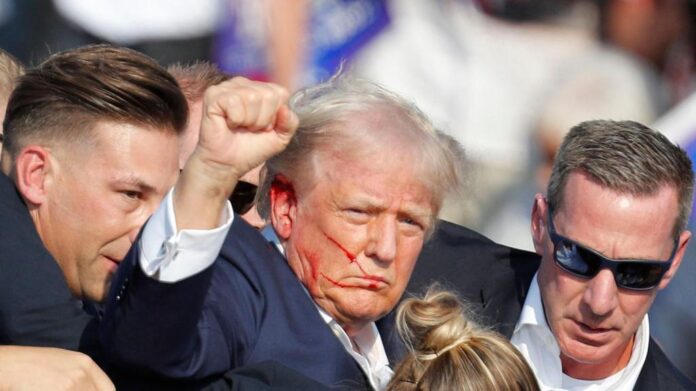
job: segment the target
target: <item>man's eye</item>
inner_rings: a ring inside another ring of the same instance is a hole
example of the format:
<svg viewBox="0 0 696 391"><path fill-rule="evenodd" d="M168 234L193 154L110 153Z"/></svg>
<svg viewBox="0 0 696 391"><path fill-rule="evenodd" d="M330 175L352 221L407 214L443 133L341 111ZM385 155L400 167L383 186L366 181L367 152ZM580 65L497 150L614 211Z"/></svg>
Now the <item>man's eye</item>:
<svg viewBox="0 0 696 391"><path fill-rule="evenodd" d="M131 199L137 199L141 198L141 193L137 191L122 191L122 194Z"/></svg>
<svg viewBox="0 0 696 391"><path fill-rule="evenodd" d="M423 225L418 221L412 218L407 217L399 218L399 222L409 227L417 228L419 229L423 229Z"/></svg>

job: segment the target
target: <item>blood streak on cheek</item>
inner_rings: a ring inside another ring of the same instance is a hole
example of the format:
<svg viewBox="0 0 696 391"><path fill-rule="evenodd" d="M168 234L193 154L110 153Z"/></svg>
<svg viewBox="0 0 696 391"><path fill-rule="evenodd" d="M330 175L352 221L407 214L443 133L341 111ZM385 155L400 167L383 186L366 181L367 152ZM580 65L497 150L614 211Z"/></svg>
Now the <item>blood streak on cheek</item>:
<svg viewBox="0 0 696 391"><path fill-rule="evenodd" d="M351 263L355 262L356 260L356 255L353 254L346 249L337 241L336 240L325 233L323 233L326 238L333 243L344 253Z"/></svg>
<svg viewBox="0 0 696 391"><path fill-rule="evenodd" d="M311 284L313 287L316 283L319 274L319 264L320 262L318 254L311 251L303 250L305 251L301 251L304 255L304 257L307 261L309 265L311 278Z"/></svg>
<svg viewBox="0 0 696 391"><path fill-rule="evenodd" d="M384 282L383 278L379 276L370 275L365 271L355 255L349 251L344 247L336 240L325 233L323 233L326 238L337 246L346 256L349 260L350 263L356 264L363 275L362 278L373 281L368 286L369 289L377 289L378 287L377 282ZM337 286L344 287L349 287L348 285L340 283L336 281L332 280L326 276L322 274L322 276L332 283Z"/></svg>
<svg viewBox="0 0 696 391"><path fill-rule="evenodd" d="M354 285L347 284L339 282L329 277L323 273L321 273L321 276L334 285L343 288L358 288L358 286Z"/></svg>

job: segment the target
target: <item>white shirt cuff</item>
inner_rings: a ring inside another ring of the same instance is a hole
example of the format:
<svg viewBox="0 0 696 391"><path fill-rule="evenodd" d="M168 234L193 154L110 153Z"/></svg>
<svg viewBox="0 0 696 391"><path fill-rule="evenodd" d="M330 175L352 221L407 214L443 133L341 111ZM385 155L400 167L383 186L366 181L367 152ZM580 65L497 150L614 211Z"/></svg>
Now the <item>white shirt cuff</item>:
<svg viewBox="0 0 696 391"><path fill-rule="evenodd" d="M195 275L213 264L217 257L235 216L228 201L221 215L219 227L209 230L203 230L187 229L177 232L173 203L173 188L166 196L154 214L145 225L140 243L140 266L145 274L159 281L173 283Z"/></svg>

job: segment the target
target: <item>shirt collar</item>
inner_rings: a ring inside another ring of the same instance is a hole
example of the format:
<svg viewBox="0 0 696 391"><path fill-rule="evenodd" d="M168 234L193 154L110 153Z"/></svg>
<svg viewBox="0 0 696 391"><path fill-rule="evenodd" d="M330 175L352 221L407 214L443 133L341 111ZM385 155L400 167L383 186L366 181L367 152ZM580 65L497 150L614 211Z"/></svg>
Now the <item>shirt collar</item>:
<svg viewBox="0 0 696 391"><path fill-rule="evenodd" d="M533 369L542 389L547 390L569 389L574 390L582 389L603 390L632 390L643 367L647 354L650 339L648 315L646 314L637 330L630 360L624 369L608 378L595 381L579 381L561 373L560 355L560 349L546 320L536 273L530 285L524 305L514 331L512 341L522 353Z"/></svg>
<svg viewBox="0 0 696 391"><path fill-rule="evenodd" d="M537 326L544 326L548 327L546 321L539 288L537 280L537 274L535 274L530 285L520 316L514 330L514 334L518 332L522 326L526 325Z"/></svg>

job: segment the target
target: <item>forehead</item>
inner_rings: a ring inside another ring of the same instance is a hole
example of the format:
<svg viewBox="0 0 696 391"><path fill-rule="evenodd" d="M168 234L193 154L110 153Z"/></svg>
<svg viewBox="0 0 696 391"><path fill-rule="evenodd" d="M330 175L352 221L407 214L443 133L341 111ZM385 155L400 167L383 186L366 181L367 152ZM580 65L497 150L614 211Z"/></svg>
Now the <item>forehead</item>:
<svg viewBox="0 0 696 391"><path fill-rule="evenodd" d="M604 187L582 173L575 172L570 175L565 186L563 204L555 213L555 227L560 233L612 258L665 259L671 252L674 244L672 234L678 211L677 193L673 187L665 186L650 195L636 195L614 191Z"/></svg>
<svg viewBox="0 0 696 391"><path fill-rule="evenodd" d="M139 178L150 183L155 187L164 186L162 178L170 179L172 174L176 175L178 164L178 138L174 132L163 129L154 129L141 125L112 122L98 122L91 130L88 137L82 142L73 143L78 147L65 149L66 157L79 166L97 175L103 175L103 179L111 180L126 176Z"/></svg>
<svg viewBox="0 0 696 391"><path fill-rule="evenodd" d="M418 175L418 169L404 160L390 155L377 155L362 159L344 159L339 156L327 157L318 159L315 180L315 186L322 186L331 196L334 202L355 202L365 207L384 208L397 208L410 214L428 216L433 216L432 193L428 187L423 184Z"/></svg>

